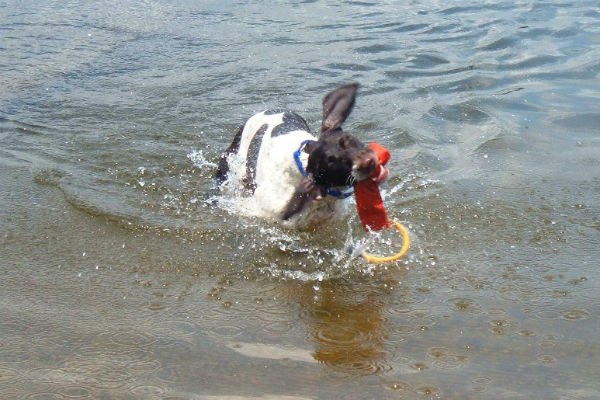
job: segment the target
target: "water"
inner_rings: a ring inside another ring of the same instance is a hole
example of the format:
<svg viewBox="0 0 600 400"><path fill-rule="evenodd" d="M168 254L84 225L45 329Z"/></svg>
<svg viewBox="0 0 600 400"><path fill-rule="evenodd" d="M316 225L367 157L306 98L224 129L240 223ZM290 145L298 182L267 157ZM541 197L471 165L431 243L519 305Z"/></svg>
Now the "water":
<svg viewBox="0 0 600 400"><path fill-rule="evenodd" d="M399 398L525 398L588 399L600 397L599 289L600 225L600 112L600 10L594 1L441 2L426 0L409 2L155 2L0 2L0 275L0 398L167 398L228 399ZM326 92L350 80L362 83L356 106L345 127L366 141L377 141L392 150L391 175L383 190L388 212L407 226L414 241L408 256L395 264L374 267L351 255L361 246L383 254L399 247L394 234L364 235L351 207L341 224L314 233L290 231L240 212L238 198L222 196L211 177L221 151L230 143L234 129L256 111L285 106L302 114L316 131L320 121L320 101Z"/></svg>

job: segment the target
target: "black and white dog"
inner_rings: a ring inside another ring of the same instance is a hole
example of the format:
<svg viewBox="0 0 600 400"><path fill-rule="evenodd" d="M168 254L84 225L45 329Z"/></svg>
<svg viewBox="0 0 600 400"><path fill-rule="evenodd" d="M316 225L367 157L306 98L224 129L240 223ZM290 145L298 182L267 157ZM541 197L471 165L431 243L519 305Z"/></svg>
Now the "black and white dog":
<svg viewBox="0 0 600 400"><path fill-rule="evenodd" d="M253 116L236 132L234 140L219 161L217 177L223 184L245 189L248 196L243 206L256 215L283 221L286 225L301 229L309 229L329 221L341 212L340 200L352 193L350 187L356 182L366 179L372 174L378 163L377 155L354 136L342 130L341 126L352 110L355 100L358 84L354 83L342 86L325 96L323 103L322 133L318 139L313 136L305 120L296 113L286 110L275 110L262 112Z"/></svg>

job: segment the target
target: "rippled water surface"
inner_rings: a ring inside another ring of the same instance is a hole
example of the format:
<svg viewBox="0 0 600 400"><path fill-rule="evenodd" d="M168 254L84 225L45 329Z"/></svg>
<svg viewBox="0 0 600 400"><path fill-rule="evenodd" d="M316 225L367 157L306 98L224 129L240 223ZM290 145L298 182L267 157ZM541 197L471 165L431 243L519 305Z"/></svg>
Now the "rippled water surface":
<svg viewBox="0 0 600 400"><path fill-rule="evenodd" d="M416 1L406 2L335 1L273 2L129 2L0 1L0 399L138 398L187 399L521 398L600 399L600 272L600 9L596 1ZM298 111L317 131L323 95L350 80L362 83L356 106L345 127L366 141L377 141L392 150L391 175L382 190L389 213L408 227L413 243L407 258L375 267L354 256L362 246L384 254L398 247L394 233L364 234L350 202L345 219L318 232L294 232L243 213L243 200L222 194L212 178L220 152L230 143L234 129L253 113L277 106Z"/></svg>

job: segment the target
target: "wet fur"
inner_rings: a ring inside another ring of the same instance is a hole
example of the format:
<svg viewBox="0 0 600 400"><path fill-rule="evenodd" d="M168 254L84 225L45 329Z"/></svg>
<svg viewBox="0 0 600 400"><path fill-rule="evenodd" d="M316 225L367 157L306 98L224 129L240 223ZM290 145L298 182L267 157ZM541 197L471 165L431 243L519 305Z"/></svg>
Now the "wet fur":
<svg viewBox="0 0 600 400"><path fill-rule="evenodd" d="M342 208L342 201L326 194L329 188L343 188L369 176L377 163L375 154L354 136L343 131L341 126L353 108L358 84L343 85L329 94L323 99L323 120L319 139L312 135L306 122L299 115L287 110L276 110L259 113L250 118L245 125L236 131L233 141L219 161L217 177L220 181L244 187L259 215L282 221L287 225L302 229L310 228L324 223L339 215ZM301 155L301 160L307 175L302 177L295 163L293 155L303 141L308 141ZM231 173L235 165L242 168L240 175Z"/></svg>

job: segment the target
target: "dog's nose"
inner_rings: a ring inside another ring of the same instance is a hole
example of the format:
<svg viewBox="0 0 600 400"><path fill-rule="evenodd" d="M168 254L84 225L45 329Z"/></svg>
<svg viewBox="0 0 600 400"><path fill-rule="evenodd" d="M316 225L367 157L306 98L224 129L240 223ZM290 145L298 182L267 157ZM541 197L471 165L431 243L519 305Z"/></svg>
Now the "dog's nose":
<svg viewBox="0 0 600 400"><path fill-rule="evenodd" d="M373 170L376 166L377 163L375 159L370 155L366 155L366 156L360 159L358 165L358 169L362 171L368 171Z"/></svg>

